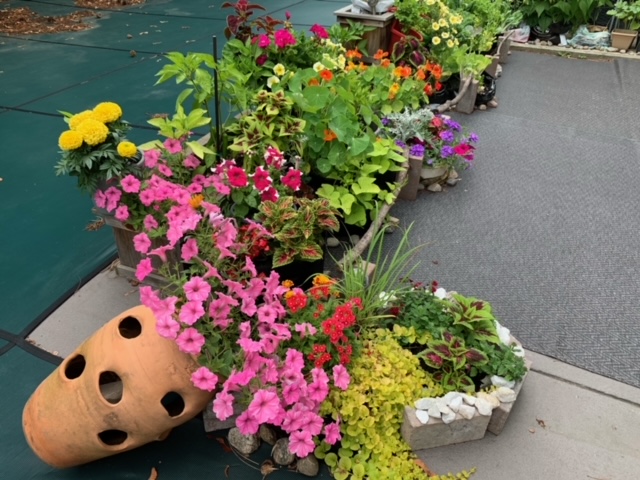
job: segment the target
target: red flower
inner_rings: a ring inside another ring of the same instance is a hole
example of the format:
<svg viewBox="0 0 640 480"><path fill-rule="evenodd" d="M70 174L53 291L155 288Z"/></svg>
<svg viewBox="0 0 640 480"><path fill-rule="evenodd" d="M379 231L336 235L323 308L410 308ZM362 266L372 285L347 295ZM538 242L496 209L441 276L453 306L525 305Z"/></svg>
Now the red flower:
<svg viewBox="0 0 640 480"><path fill-rule="evenodd" d="M299 191L302 181L302 173L301 171L290 168L286 175L281 179L282 184L286 186L295 191Z"/></svg>
<svg viewBox="0 0 640 480"><path fill-rule="evenodd" d="M320 72L320 76L326 81L331 81L333 78L333 74L330 70L326 69L325 69Z"/></svg>
<svg viewBox="0 0 640 480"><path fill-rule="evenodd" d="M329 38L329 34L325 28L318 24L314 24L310 29L311 32L315 34L318 38L323 39L327 39Z"/></svg>
<svg viewBox="0 0 640 480"><path fill-rule="evenodd" d="M241 188L248 185L248 177L246 173L242 168L236 166L232 166L228 169L227 174L230 185L237 188Z"/></svg>
<svg viewBox="0 0 640 480"><path fill-rule="evenodd" d="M278 192L273 186L266 188L265 190L261 192L261 197L262 201L270 201L274 202L278 200L279 196Z"/></svg>
<svg viewBox="0 0 640 480"><path fill-rule="evenodd" d="M471 145L463 143L454 147L454 151L456 154L461 156L467 160L471 161L474 157L474 153L473 152L475 148Z"/></svg>

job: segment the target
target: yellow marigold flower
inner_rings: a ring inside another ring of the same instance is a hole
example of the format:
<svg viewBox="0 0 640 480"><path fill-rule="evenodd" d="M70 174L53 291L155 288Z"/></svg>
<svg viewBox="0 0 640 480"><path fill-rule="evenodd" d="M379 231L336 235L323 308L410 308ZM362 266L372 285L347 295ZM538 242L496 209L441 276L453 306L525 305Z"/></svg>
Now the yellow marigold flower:
<svg viewBox="0 0 640 480"><path fill-rule="evenodd" d="M127 141L123 141L118 144L117 149L118 154L123 157L128 158L135 157L138 152L137 147L131 142Z"/></svg>
<svg viewBox="0 0 640 480"><path fill-rule="evenodd" d="M447 21L443 18L441 18L438 22L440 26L445 27L449 26L448 25Z"/></svg>
<svg viewBox="0 0 640 480"><path fill-rule="evenodd" d="M89 118L80 123L76 128L76 131L82 135L84 141L89 145L94 146L104 142L109 134L109 129L101 122Z"/></svg>
<svg viewBox="0 0 640 480"><path fill-rule="evenodd" d="M270 89L271 88L275 85L280 83L280 79L276 76L272 76L267 79L267 85Z"/></svg>
<svg viewBox="0 0 640 480"><path fill-rule="evenodd" d="M450 32L442 32L441 34L441 38L444 39L448 39L450 34L448 33Z"/></svg>
<svg viewBox="0 0 640 480"><path fill-rule="evenodd" d="M67 130L60 135L58 143L61 149L67 151L74 150L80 147L83 143L83 138L81 134L75 131L71 130Z"/></svg>
<svg viewBox="0 0 640 480"><path fill-rule="evenodd" d="M438 45L442 42L441 41L440 37L436 36L434 38L433 36L432 42L434 45Z"/></svg>
<svg viewBox="0 0 640 480"><path fill-rule="evenodd" d="M316 62L313 66L314 71L319 72L320 72L325 69L325 65L320 62Z"/></svg>
<svg viewBox="0 0 640 480"><path fill-rule="evenodd" d="M450 38L448 41L447 39L447 47L449 48L453 48L455 44Z"/></svg>
<svg viewBox="0 0 640 480"><path fill-rule="evenodd" d="M293 281L291 280L286 280L282 282L282 286L286 288L291 288L295 285Z"/></svg>
<svg viewBox="0 0 640 480"><path fill-rule="evenodd" d="M68 124L71 130L75 130L80 123L87 119L97 119L93 111L91 110L86 110L70 117Z"/></svg>
<svg viewBox="0 0 640 480"><path fill-rule="evenodd" d="M110 123L115 121L121 118L123 112L120 106L113 102L102 102L93 109L96 119L104 123Z"/></svg>
<svg viewBox="0 0 640 480"><path fill-rule="evenodd" d="M191 197L189 201L190 206L194 209L195 209L199 208L204 200L204 196L202 194L198 194Z"/></svg>
<svg viewBox="0 0 640 480"><path fill-rule="evenodd" d="M440 27L439 23L435 22L433 22L432 27L432 28L434 31L438 31L440 28Z"/></svg>
<svg viewBox="0 0 640 480"><path fill-rule="evenodd" d="M274 73L278 76L280 77L284 75L286 71L286 70L285 66L280 63L277 63L273 68Z"/></svg>

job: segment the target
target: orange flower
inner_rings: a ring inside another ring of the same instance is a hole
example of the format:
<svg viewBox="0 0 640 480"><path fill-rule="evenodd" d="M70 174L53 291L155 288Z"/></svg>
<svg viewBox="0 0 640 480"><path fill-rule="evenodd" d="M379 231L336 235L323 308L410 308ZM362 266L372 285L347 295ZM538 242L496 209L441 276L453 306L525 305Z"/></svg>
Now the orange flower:
<svg viewBox="0 0 640 480"><path fill-rule="evenodd" d="M424 90L425 94L428 96L432 95L433 93L433 89L431 85L430 84L426 84Z"/></svg>
<svg viewBox="0 0 640 480"><path fill-rule="evenodd" d="M391 61L388 59L383 59L380 65L384 68L386 68L390 66L391 65Z"/></svg>
<svg viewBox="0 0 640 480"><path fill-rule="evenodd" d="M407 78L412 75L412 71L411 67L405 66L406 67L399 66L394 69L394 75L399 78Z"/></svg>
<svg viewBox="0 0 640 480"><path fill-rule="evenodd" d="M309 81L308 85L311 86L318 86L320 83L318 79L317 78L313 78Z"/></svg>
<svg viewBox="0 0 640 480"><path fill-rule="evenodd" d="M419 69L416 73L416 78L421 81L425 80L426 76L425 72L423 69Z"/></svg>
<svg viewBox="0 0 640 480"><path fill-rule="evenodd" d="M189 201L190 206L195 209L199 208L204 200L204 196L200 194L196 195L194 195Z"/></svg>
<svg viewBox="0 0 640 480"><path fill-rule="evenodd" d="M330 70L326 69L325 69L320 72L320 76L325 80L327 81L331 81L333 78L333 74Z"/></svg>
<svg viewBox="0 0 640 480"><path fill-rule="evenodd" d="M358 68L360 69L358 70L362 72L367 70L368 68L368 66L366 64L362 63L360 63Z"/></svg>
<svg viewBox="0 0 640 480"><path fill-rule="evenodd" d="M390 99L394 99L400 89L400 85L396 83L395 83L390 87L389 92L389 97Z"/></svg>
<svg viewBox="0 0 640 480"><path fill-rule="evenodd" d="M346 51L346 57L347 59L362 58L363 55L361 54L357 48L355 49Z"/></svg>
<svg viewBox="0 0 640 480"><path fill-rule="evenodd" d="M291 288L295 285L293 281L291 280L286 280L282 282L282 286L286 288Z"/></svg>
<svg viewBox="0 0 640 480"><path fill-rule="evenodd" d="M441 78L442 74L442 66L435 64L434 66L433 64L431 71L433 76L438 80Z"/></svg>
<svg viewBox="0 0 640 480"><path fill-rule="evenodd" d="M379 60L381 60L389 56L389 53L384 51L381 49L379 49L374 56L374 59Z"/></svg>
<svg viewBox="0 0 640 480"><path fill-rule="evenodd" d="M359 67L353 62L351 61L350 60L344 70L348 72L356 69Z"/></svg>
<svg viewBox="0 0 640 480"><path fill-rule="evenodd" d="M324 139L326 142L330 142L336 139L337 139L337 135L331 130L329 129L325 129L324 132Z"/></svg>

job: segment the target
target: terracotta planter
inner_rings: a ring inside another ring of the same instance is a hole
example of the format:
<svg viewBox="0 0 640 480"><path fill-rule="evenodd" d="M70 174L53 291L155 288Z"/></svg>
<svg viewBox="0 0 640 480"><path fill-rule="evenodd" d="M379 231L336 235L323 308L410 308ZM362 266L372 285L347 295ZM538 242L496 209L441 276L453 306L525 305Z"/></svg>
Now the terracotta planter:
<svg viewBox="0 0 640 480"><path fill-rule="evenodd" d="M172 429L196 416L213 396L193 386L190 379L191 375L199 366L192 356L182 353L173 341L160 337L156 331L156 320L150 309L140 306L124 312L105 325L86 341L43 381L26 404L23 414L23 427L26 439L37 456L50 465L60 468L75 466L136 448L150 442L166 438Z"/></svg>
<svg viewBox="0 0 640 480"><path fill-rule="evenodd" d="M389 46L389 51L392 51L395 44L399 42L407 36L409 35L416 38L422 42L424 39L423 35L419 32L404 26L396 19L393 23L391 27L391 36Z"/></svg>

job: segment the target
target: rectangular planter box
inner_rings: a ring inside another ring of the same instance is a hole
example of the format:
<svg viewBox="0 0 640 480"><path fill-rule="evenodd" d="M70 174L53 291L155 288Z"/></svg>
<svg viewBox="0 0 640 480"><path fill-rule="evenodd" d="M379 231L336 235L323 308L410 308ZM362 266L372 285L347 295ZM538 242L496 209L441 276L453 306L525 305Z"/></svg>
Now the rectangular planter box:
<svg viewBox="0 0 640 480"><path fill-rule="evenodd" d="M497 71L500 61L500 57L499 55L495 55L491 57L492 61L492 62L485 70L486 73L495 78L497 77Z"/></svg>
<svg viewBox="0 0 640 480"><path fill-rule="evenodd" d="M508 36L505 40L504 36L499 38L500 43L498 53L499 59L499 63L502 64L507 63L508 57L509 52L511 44L511 40ZM496 75L491 75L494 76Z"/></svg>
<svg viewBox="0 0 640 480"><path fill-rule="evenodd" d="M463 97L459 101L456 106L456 111L461 113L470 114L474 112L475 105L479 84L478 80L472 79L470 84ZM462 84L466 81L466 77L461 77L460 84L462 89Z"/></svg>
<svg viewBox="0 0 640 480"><path fill-rule="evenodd" d="M439 419L430 418L426 424L422 424L416 415L416 408L405 406L404 420L401 430L402 436L414 451L477 440L485 436L486 430L498 436L503 429L517 399L513 402L503 403L492 411L491 417L480 415L477 411L471 419L467 419L457 414L453 422L446 424ZM512 389L518 396L527 375ZM525 358L525 363L528 373L533 362Z"/></svg>
<svg viewBox="0 0 640 480"><path fill-rule="evenodd" d="M367 48L368 52L363 52L371 57L380 49L387 51L391 37L391 27L395 17L394 13L389 12L378 15L355 13L352 12L352 6L349 5L334 12L337 22L344 26L348 26L348 21L357 22L369 27L375 27L372 31L365 33L364 38L367 42Z"/></svg>
<svg viewBox="0 0 640 480"><path fill-rule="evenodd" d="M612 47L621 50L629 50L637 36L637 32L633 30L629 30L615 29L611 34Z"/></svg>

